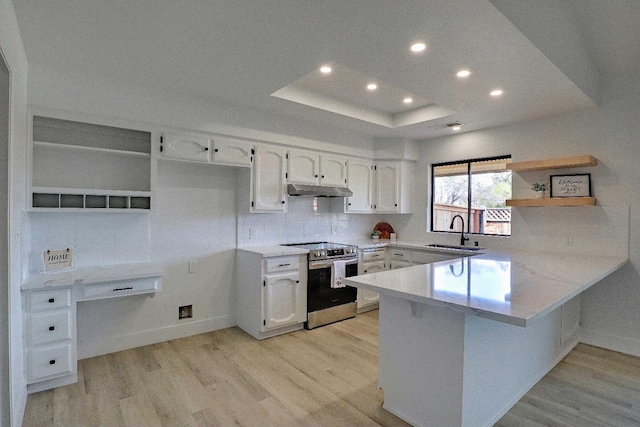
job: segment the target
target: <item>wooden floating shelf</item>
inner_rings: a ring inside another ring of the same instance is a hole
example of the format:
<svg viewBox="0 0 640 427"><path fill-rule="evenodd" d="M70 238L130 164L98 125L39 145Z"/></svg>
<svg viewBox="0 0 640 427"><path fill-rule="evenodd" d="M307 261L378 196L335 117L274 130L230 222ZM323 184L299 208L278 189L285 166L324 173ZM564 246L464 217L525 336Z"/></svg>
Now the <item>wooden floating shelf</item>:
<svg viewBox="0 0 640 427"><path fill-rule="evenodd" d="M556 197L554 198L545 198L523 199L514 199L506 200L506 205L514 207L534 207L557 206L596 206L596 198L592 197Z"/></svg>
<svg viewBox="0 0 640 427"><path fill-rule="evenodd" d="M551 169L597 166L597 159L590 155L583 155L581 156L577 156L569 157L540 160L517 162L513 162L506 165L507 169L517 172L526 171L533 171Z"/></svg>

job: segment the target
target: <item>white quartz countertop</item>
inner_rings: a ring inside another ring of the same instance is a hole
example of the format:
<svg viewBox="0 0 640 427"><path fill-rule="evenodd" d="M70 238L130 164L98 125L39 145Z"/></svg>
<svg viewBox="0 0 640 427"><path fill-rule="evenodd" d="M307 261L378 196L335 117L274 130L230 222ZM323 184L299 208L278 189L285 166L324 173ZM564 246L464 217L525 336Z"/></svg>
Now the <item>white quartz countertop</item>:
<svg viewBox="0 0 640 427"><path fill-rule="evenodd" d="M103 266L81 267L73 271L56 273L44 273L30 274L20 288L23 290L29 290L63 286L120 281L154 277L163 277L164 271L159 265L152 263L135 263L133 264L107 265Z"/></svg>
<svg viewBox="0 0 640 427"><path fill-rule="evenodd" d="M239 251L244 251L261 255L264 257L271 257L291 255L295 255L308 254L309 250L288 246L282 246L275 245L271 246L251 247L238 248Z"/></svg>
<svg viewBox="0 0 640 427"><path fill-rule="evenodd" d="M623 258L577 255L562 255L520 251L500 252L488 251L480 255L387 271L344 279L345 284L416 302L444 307L474 315L524 327L536 319L549 313L624 265L627 260Z"/></svg>

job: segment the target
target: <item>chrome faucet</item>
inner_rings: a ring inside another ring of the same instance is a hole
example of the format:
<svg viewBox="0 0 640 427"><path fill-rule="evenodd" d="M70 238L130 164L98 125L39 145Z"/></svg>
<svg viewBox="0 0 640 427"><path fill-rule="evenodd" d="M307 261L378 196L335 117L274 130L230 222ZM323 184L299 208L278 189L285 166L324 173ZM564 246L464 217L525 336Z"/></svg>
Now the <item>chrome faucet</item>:
<svg viewBox="0 0 640 427"><path fill-rule="evenodd" d="M455 219L459 217L462 222L461 239L461 246L464 246L465 242L469 240L469 238L465 237L464 234L464 230L465 226L463 217L459 215L455 215L452 219L449 229L453 230L454 226Z"/></svg>

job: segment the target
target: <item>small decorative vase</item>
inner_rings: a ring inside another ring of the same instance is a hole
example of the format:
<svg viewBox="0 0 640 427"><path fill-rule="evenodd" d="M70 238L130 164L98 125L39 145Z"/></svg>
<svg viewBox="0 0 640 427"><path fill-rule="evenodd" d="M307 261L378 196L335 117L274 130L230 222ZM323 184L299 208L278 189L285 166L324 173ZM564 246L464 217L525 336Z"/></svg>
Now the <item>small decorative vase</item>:
<svg viewBox="0 0 640 427"><path fill-rule="evenodd" d="M545 196L546 191L544 190L540 191L536 191L536 198L544 198Z"/></svg>

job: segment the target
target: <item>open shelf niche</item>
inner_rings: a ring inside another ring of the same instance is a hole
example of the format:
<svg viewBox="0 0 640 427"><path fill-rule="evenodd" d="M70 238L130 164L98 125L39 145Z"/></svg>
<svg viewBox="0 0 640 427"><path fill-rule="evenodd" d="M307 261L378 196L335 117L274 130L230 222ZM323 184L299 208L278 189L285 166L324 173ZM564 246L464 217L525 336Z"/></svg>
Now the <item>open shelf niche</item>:
<svg viewBox="0 0 640 427"><path fill-rule="evenodd" d="M583 155L560 158L556 158L518 162L513 162L506 165L506 169L516 172L522 172L570 168L583 167L591 167L597 165L597 159L590 155ZM506 205L513 207L538 207L561 206L595 206L597 202L595 197L551 197L549 198L517 199L506 200Z"/></svg>
<svg viewBox="0 0 640 427"><path fill-rule="evenodd" d="M38 116L33 116L33 128L31 190L31 211L81 211L142 212L151 210L151 134L147 132Z"/></svg>

